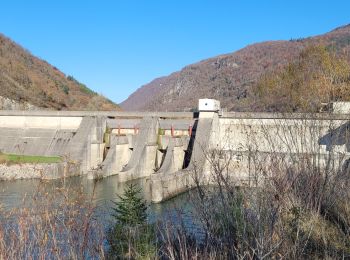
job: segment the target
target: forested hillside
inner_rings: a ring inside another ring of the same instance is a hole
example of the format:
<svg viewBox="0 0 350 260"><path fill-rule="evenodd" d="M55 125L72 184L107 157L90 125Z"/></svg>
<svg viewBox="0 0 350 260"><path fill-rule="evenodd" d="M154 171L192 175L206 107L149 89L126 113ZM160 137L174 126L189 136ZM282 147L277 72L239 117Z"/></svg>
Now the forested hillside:
<svg viewBox="0 0 350 260"><path fill-rule="evenodd" d="M223 55L212 58L187 66L180 71L165 77L159 78L143 86L131 95L128 99L121 103L122 108L126 110L165 110L180 111L194 109L197 105L197 100L204 97L217 99L221 101L222 106L229 110L240 111L257 111L267 108L256 95L258 84L266 74L277 72L278 73L291 63L297 62L300 57L300 53L306 48L313 46L324 46L326 50L337 55L348 61L350 60L350 25L343 26L323 35L300 39L292 39L288 41L272 41L253 44L233 53Z"/></svg>
<svg viewBox="0 0 350 260"><path fill-rule="evenodd" d="M102 96L94 92L86 86L78 81L72 76L67 76L55 67L40 59L32 55L26 50L5 36L0 34L0 109L35 109L74 110L120 110L119 106Z"/></svg>

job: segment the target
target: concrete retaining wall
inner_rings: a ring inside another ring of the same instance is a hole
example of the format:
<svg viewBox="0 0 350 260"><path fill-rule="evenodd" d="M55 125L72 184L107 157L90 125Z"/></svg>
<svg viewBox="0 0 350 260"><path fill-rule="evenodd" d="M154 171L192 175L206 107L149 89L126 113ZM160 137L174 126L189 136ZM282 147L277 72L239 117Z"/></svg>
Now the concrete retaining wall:
<svg viewBox="0 0 350 260"><path fill-rule="evenodd" d="M335 172L341 170L350 158L350 124L348 120L333 118L329 114L327 118L317 115L310 115L306 118L295 118L294 116L282 118L263 118L262 116L255 118L221 118L219 121L219 135L217 147L217 154L215 160L221 160L223 164L229 162L227 169L233 179L238 182L251 183L255 181L257 185L263 177L269 176L274 173L272 169L277 167L281 170L291 167L300 167L300 165L307 163L320 168ZM220 156L217 155L221 152Z"/></svg>
<svg viewBox="0 0 350 260"><path fill-rule="evenodd" d="M251 119L224 118L219 120L220 123L219 128L219 148L226 150L243 151L254 150L264 152L291 153L297 153L301 152L310 153L327 153L331 146L345 153L350 151L345 147L349 140L347 140L349 121L345 120L330 120L308 119Z"/></svg>
<svg viewBox="0 0 350 260"><path fill-rule="evenodd" d="M234 113L226 114L222 117L210 117L208 112L199 118L190 164L188 168L168 175L164 174L152 176L152 200L157 203L191 188L193 184L194 177L204 185L213 184L215 181L213 173L221 167L225 167L224 172L238 185L260 185L260 180L273 174L273 167L284 170L288 167L297 167L304 162L325 169L337 171L343 169L344 165L348 165L350 156L350 115L312 114L291 114L285 115L260 113L262 114Z"/></svg>
<svg viewBox="0 0 350 260"><path fill-rule="evenodd" d="M152 202L158 203L173 197L192 188L194 184L193 173L194 172L183 170L182 171L178 171L172 174L164 174L160 175L154 174L151 179L151 198Z"/></svg>

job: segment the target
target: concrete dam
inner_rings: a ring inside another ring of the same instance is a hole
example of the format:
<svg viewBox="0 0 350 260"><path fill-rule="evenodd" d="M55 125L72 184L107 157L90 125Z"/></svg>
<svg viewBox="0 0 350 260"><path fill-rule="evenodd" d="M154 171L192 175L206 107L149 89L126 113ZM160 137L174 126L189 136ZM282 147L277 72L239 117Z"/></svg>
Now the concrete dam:
<svg viewBox="0 0 350 260"><path fill-rule="evenodd" d="M213 171L224 171L239 185L257 185L271 173L271 165L284 165L290 167L307 158L313 158L322 167L329 167L329 157L334 161L332 167L348 170L350 157L350 111L345 110L338 113L296 114L222 112L216 100L204 99L199 101L199 112L117 112L57 111L0 111L0 149L3 153L23 155L58 156L77 166L71 170L55 177L65 177L75 175L85 175L92 180L117 174L119 182L124 182L145 177L150 185L153 202L160 202L189 189L199 182L203 185L209 185L214 182Z"/></svg>

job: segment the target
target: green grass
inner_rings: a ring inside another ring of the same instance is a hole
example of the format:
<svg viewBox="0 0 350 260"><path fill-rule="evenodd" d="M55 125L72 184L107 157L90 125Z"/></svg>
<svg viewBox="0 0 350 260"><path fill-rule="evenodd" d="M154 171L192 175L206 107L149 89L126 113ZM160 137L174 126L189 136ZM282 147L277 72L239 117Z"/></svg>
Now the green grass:
<svg viewBox="0 0 350 260"><path fill-rule="evenodd" d="M52 157L44 156L33 156L25 155L7 154L1 153L0 156L0 162L3 163L57 163L62 161L62 158L57 156L50 156Z"/></svg>

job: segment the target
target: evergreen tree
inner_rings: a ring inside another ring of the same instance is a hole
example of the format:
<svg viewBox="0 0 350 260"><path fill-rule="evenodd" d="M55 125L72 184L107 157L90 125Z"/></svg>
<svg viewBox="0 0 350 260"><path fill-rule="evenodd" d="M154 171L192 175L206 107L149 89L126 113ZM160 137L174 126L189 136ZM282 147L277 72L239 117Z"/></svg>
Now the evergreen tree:
<svg viewBox="0 0 350 260"><path fill-rule="evenodd" d="M108 258L113 259L153 259L156 255L156 248L155 243L156 239L154 225L147 223L147 206L146 201L141 198L141 189L136 187L136 185L131 184L125 188L123 196L119 196L119 201L114 202L115 206L113 209L114 213L113 215L116 221L115 225L108 231L108 240L110 247Z"/></svg>
<svg viewBox="0 0 350 260"><path fill-rule="evenodd" d="M147 219L147 212L146 214L147 208L146 201L140 197L141 189L137 189L136 185L130 184L124 191L124 195L119 196L119 201L113 203L117 206L113 209L116 214L113 215L116 219L118 223L125 225L130 225L132 226L146 223Z"/></svg>

